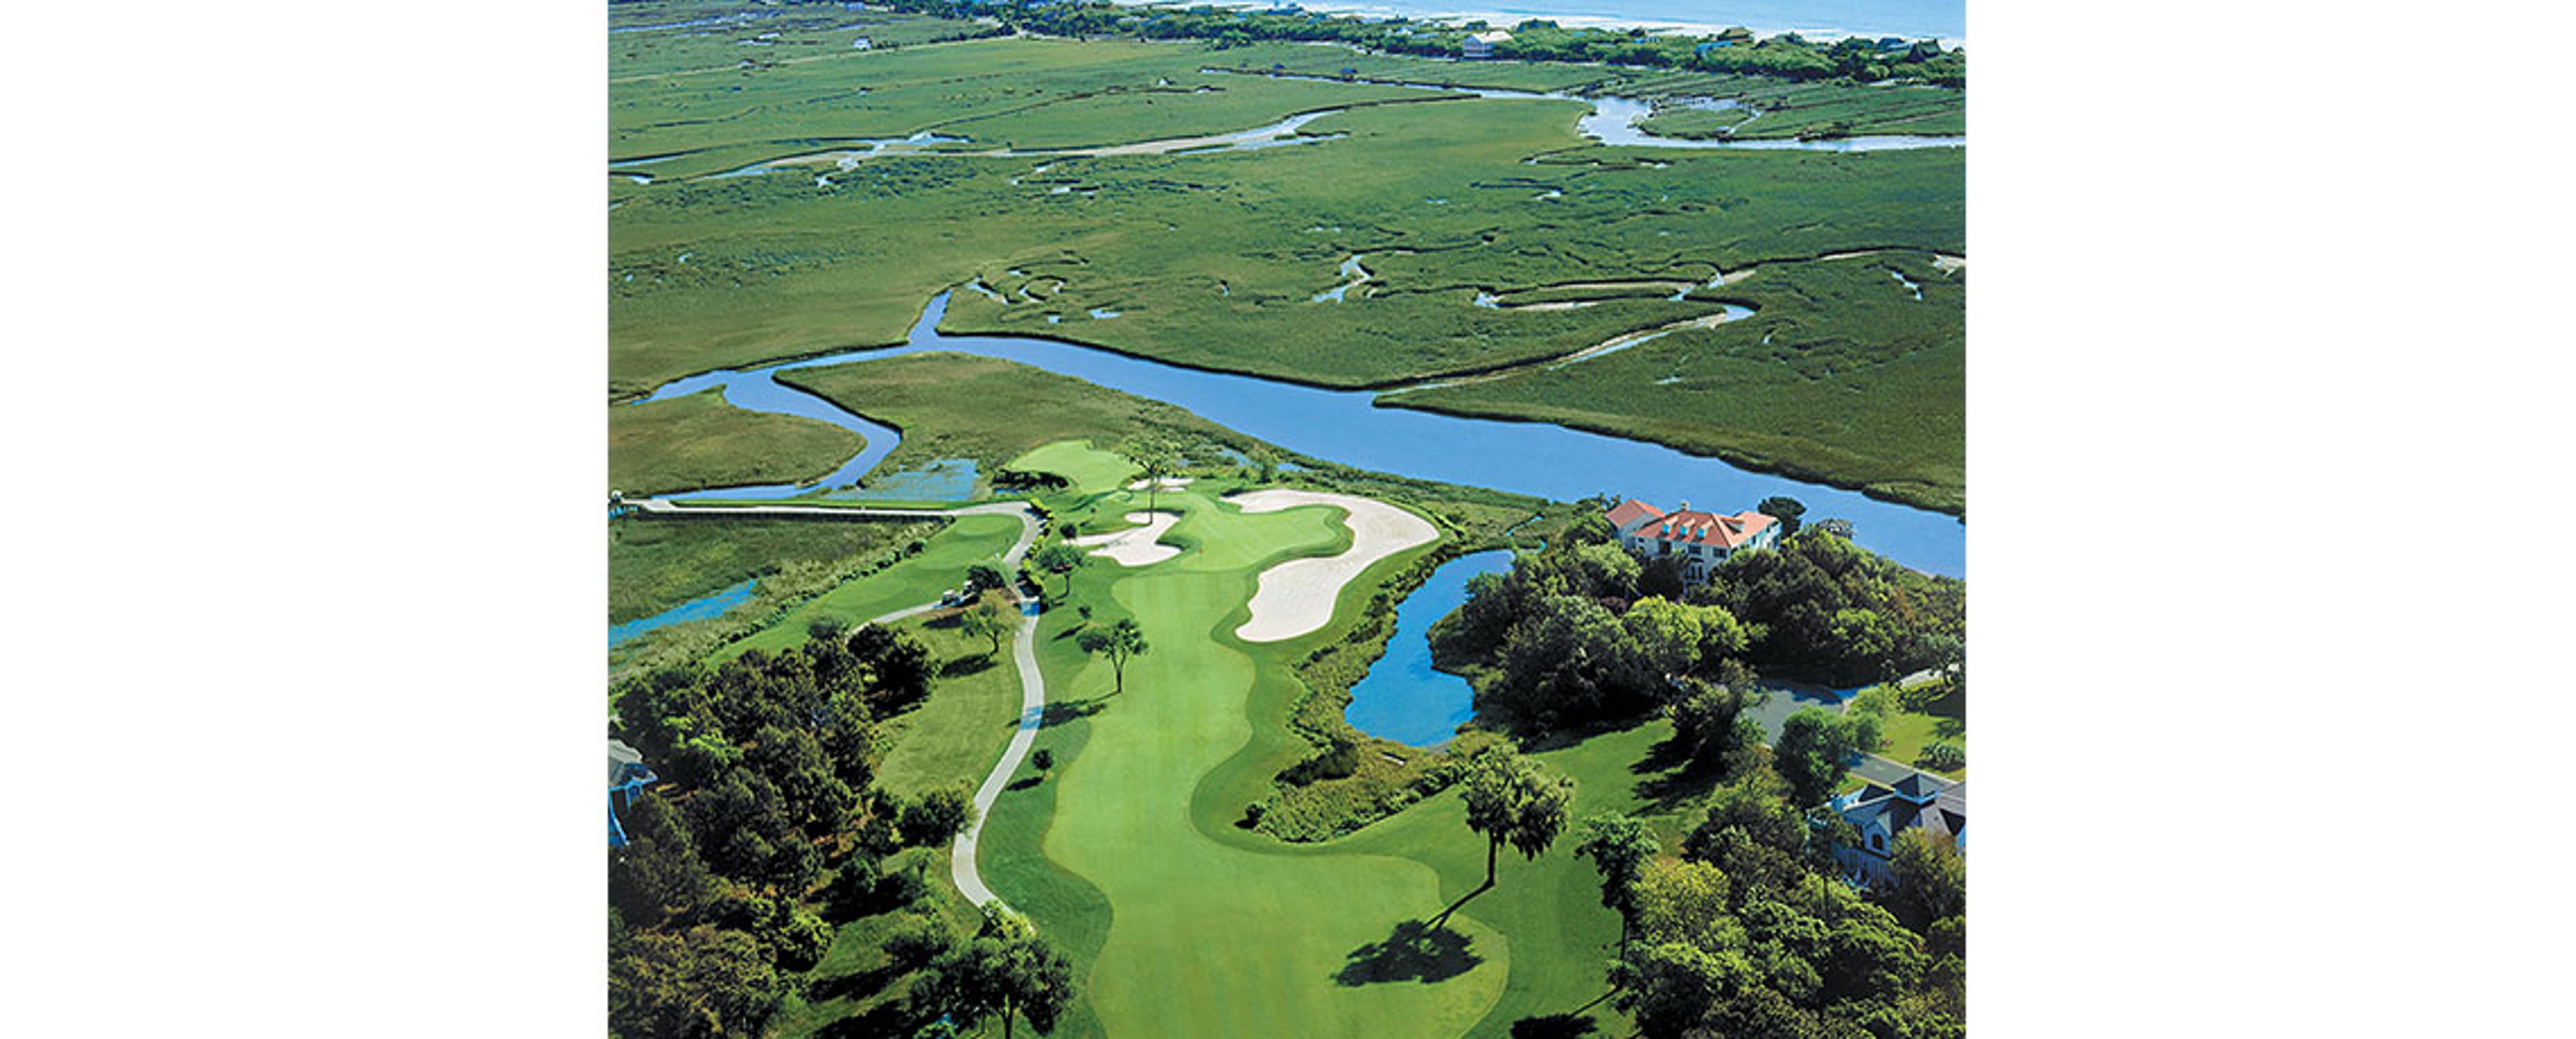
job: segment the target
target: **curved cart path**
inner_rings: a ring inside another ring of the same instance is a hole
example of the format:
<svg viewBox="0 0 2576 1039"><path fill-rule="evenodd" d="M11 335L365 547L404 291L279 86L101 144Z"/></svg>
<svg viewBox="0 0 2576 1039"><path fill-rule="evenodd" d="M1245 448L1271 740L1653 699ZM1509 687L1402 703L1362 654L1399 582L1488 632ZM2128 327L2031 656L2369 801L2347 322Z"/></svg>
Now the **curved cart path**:
<svg viewBox="0 0 2576 1039"><path fill-rule="evenodd" d="M981 828L995 801L1031 749L1045 706L1045 688L1034 654L1039 604L1014 583L1008 590L1023 617L1013 637L1014 659L1020 675L1023 699L1019 723L1002 756L972 798L976 809L972 823L956 838L952 851L952 880L963 895L979 907L999 899L983 882L976 866ZM1022 522L1021 536L1001 558L1005 571L1016 570L1042 528L1039 518L1024 502L1000 503L945 510L857 508L778 504L730 504L719 506L685 507L665 499L643 499L627 503L645 512L660 515L719 515L748 514L838 517L891 517L950 518L969 515L1013 515ZM873 619L869 623L887 623L938 608L934 602L894 611Z"/></svg>

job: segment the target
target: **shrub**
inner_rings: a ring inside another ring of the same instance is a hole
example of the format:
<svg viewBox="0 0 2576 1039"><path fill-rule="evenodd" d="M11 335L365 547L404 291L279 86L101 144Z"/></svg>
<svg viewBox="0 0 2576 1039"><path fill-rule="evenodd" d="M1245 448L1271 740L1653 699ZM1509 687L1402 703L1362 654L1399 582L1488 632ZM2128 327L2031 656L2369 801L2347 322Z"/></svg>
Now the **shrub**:
<svg viewBox="0 0 2576 1039"><path fill-rule="evenodd" d="M1927 745L1918 758L1917 765L1943 771L1965 767L1964 749L1956 744L1943 741L1937 741Z"/></svg>

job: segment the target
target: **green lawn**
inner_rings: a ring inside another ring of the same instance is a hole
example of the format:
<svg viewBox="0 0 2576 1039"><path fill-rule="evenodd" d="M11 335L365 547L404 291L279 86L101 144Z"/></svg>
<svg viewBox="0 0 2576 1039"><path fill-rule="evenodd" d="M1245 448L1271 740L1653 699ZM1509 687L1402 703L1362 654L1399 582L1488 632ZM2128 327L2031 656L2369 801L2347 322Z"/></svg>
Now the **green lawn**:
<svg viewBox="0 0 2576 1039"><path fill-rule="evenodd" d="M609 408L610 486L634 495L652 495L720 487L800 482L825 476L865 448L863 435L815 419L737 409L725 401L720 390L709 390L677 399Z"/></svg>
<svg viewBox="0 0 2576 1039"><path fill-rule="evenodd" d="M1096 448L1087 440L1052 442L1022 454L1008 463L1010 469L1019 471L1049 473L1065 477L1076 490L1105 492L1122 486L1140 470L1133 461L1113 451Z"/></svg>
<svg viewBox="0 0 2576 1039"><path fill-rule="evenodd" d="M1926 746L1935 741L1952 743L1965 749L1966 742L1964 721L1908 711L1899 711L1883 725L1882 734L1888 743L1877 752L1882 756L1901 763L1913 765ZM1952 770L1935 770L1940 774L1956 779L1965 779L1966 771L1964 767Z"/></svg>
<svg viewBox="0 0 2576 1039"><path fill-rule="evenodd" d="M955 610L950 610L903 622L902 627L922 637L942 671L925 703L893 720L894 737L877 769L878 784L888 791L909 798L941 786L978 785L1001 755L1020 717L1021 690L1007 638L996 655L987 640L966 636L957 627ZM1012 608L999 592L987 592L987 599L1006 611Z"/></svg>
<svg viewBox="0 0 2576 1039"><path fill-rule="evenodd" d="M783 616L777 623L716 653L716 660L729 659L751 649L781 650L804 642L811 622L827 618L852 627L894 610L936 601L944 590L962 586L967 567L976 562L997 562L1020 534L1020 521L1012 516L976 515L954 518L946 528L930 539L924 550L877 573L846 582Z"/></svg>

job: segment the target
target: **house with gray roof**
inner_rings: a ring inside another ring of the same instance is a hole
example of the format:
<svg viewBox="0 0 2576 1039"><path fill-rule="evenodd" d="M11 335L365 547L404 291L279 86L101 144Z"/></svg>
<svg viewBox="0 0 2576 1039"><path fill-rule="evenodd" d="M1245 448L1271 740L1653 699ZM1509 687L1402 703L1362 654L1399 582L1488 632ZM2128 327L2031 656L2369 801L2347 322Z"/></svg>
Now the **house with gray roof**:
<svg viewBox="0 0 2576 1039"><path fill-rule="evenodd" d="M1918 771L1891 786L1873 785L1835 799L1831 806L1860 833L1857 846L1837 851L1836 858L1853 879L1873 886L1893 884L1892 859L1897 837L1907 829L1919 829L1965 853L1965 782L1949 782Z"/></svg>
<svg viewBox="0 0 2576 1039"><path fill-rule="evenodd" d="M659 778L643 763L641 754L621 741L612 738L608 742L609 840L610 847L622 847L628 842L617 814L620 806L630 803L634 793Z"/></svg>

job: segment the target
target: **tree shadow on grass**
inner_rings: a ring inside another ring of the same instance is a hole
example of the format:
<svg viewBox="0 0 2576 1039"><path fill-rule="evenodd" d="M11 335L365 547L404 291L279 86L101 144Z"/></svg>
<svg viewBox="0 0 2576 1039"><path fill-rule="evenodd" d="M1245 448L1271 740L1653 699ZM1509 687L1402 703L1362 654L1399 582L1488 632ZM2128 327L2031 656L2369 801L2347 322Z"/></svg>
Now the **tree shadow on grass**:
<svg viewBox="0 0 2576 1039"><path fill-rule="evenodd" d="M864 1000L882 991L905 971L892 965L829 977L817 978L810 982L806 998L809 1003L818 1003L845 998L855 1001Z"/></svg>
<svg viewBox="0 0 2576 1039"><path fill-rule="evenodd" d="M912 1019L905 1013L900 1001L891 999L860 1013L831 1021L816 1030L813 1035L822 1039L857 1039L911 1034L922 1023Z"/></svg>
<svg viewBox="0 0 2576 1039"><path fill-rule="evenodd" d="M1040 719L1040 728L1050 728L1095 715L1107 708L1111 693L1083 699L1051 701L1044 706ZM1015 717L1010 724L1016 728L1020 722Z"/></svg>
<svg viewBox="0 0 2576 1039"><path fill-rule="evenodd" d="M1034 788L1042 783L1043 775L1030 775L1012 782L1005 787L1006 791L1021 791Z"/></svg>
<svg viewBox="0 0 2576 1039"><path fill-rule="evenodd" d="M1682 809L1726 780L1725 768L1716 764L1686 764L1680 768L1643 777L1633 788L1634 796L1647 803L1639 810L1639 814L1664 814Z"/></svg>
<svg viewBox="0 0 2576 1039"><path fill-rule="evenodd" d="M1348 954L1349 960L1334 977L1338 984L1350 987L1386 982L1417 981L1427 984L1448 980L1466 972L1482 961L1470 951L1470 938L1444 926L1435 928L1418 919L1400 922L1385 941L1364 945Z"/></svg>
<svg viewBox="0 0 2576 1039"><path fill-rule="evenodd" d="M992 668L995 663L993 655L989 653L970 653L944 662L940 667L938 672L941 677L955 677L978 673Z"/></svg>
<svg viewBox="0 0 2576 1039"><path fill-rule="evenodd" d="M1561 1013L1549 1015L1524 1017L1514 1022L1510 1033L1513 1039L1575 1039L1595 1033L1599 1026L1594 1019L1581 1013Z"/></svg>

